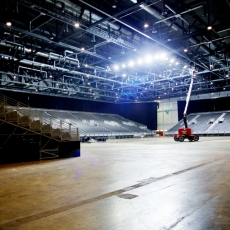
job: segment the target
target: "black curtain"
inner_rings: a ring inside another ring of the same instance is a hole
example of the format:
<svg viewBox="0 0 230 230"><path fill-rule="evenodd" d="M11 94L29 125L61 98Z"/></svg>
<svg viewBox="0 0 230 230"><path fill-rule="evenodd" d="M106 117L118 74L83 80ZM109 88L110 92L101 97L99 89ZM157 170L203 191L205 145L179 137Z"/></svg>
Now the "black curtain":
<svg viewBox="0 0 230 230"><path fill-rule="evenodd" d="M209 99L197 100L193 100L189 102L188 110L187 111L187 115L191 113L205 112L222 111L226 110L230 110L230 97L225 97L221 98ZM185 107L186 101L178 101L178 117L180 121L183 117L183 112Z"/></svg>
<svg viewBox="0 0 230 230"><path fill-rule="evenodd" d="M18 101L32 107L37 108L43 108L61 110L66 110L79 111L101 113L106 113L117 114L122 116L133 121L138 122L142 124L147 126L150 130L157 130L157 113L158 103L154 102L136 103L117 104L100 102L68 98L57 97L53 96L33 94L15 92L7 91L0 91L1 93Z"/></svg>

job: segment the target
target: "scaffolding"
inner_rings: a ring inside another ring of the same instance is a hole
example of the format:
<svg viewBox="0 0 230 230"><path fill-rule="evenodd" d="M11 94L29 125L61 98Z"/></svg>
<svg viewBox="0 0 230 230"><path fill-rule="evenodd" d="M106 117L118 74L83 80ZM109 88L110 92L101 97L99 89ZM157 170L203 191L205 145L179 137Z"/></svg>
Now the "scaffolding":
<svg viewBox="0 0 230 230"><path fill-rule="evenodd" d="M0 143L0 151L3 150L9 141L13 136L22 136L23 138L28 137L32 140L36 139L39 145L39 159L56 158L60 156L58 152L60 143L67 142L80 142L78 128L74 125L70 123L55 118L43 111L33 108L13 99L6 96L0 93L0 133L2 141Z"/></svg>

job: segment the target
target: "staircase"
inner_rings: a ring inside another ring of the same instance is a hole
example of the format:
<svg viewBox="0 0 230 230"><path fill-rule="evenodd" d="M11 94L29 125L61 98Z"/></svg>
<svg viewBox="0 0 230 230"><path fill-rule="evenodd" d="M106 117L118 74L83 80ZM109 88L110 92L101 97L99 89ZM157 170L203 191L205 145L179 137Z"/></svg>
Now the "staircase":
<svg viewBox="0 0 230 230"><path fill-rule="evenodd" d="M80 141L79 136L78 129L76 126L53 117L44 110L32 108L22 103L8 97L0 93L0 132L2 139L0 146L0 150L4 149L4 147L9 141L11 137L17 135L35 137L37 135L36 140L40 137L39 145L40 159L47 158L59 157L57 152L61 144L59 143L67 142ZM4 128L6 126L9 128ZM6 139L3 141L4 137ZM49 144L52 142L54 144Z"/></svg>

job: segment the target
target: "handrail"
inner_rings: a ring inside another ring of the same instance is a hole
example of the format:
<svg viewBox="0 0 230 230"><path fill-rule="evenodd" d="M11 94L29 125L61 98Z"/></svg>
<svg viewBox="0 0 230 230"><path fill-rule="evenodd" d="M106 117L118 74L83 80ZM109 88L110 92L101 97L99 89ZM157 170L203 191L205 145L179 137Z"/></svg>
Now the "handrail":
<svg viewBox="0 0 230 230"><path fill-rule="evenodd" d="M1 108L4 108L5 119L9 120L7 121L17 122L18 125L26 125L32 130L39 130L41 133L51 135L51 137L59 138L64 141L79 140L78 130L77 126L71 124L53 117L45 112L38 110L11 98L4 95L0 93L0 102Z"/></svg>

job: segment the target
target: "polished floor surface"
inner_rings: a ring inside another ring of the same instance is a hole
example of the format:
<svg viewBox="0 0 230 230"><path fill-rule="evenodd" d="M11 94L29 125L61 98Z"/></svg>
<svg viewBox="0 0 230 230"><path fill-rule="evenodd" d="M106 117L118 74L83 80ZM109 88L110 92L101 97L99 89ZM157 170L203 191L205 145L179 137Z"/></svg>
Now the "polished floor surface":
<svg viewBox="0 0 230 230"><path fill-rule="evenodd" d="M95 143L81 144L81 157L41 162L0 166L0 230L14 229L23 230L148 230L167 230L171 229L200 230L213 230L230 229L230 137L201 137L199 142L176 142L170 137L156 137L152 138L117 140Z"/></svg>

